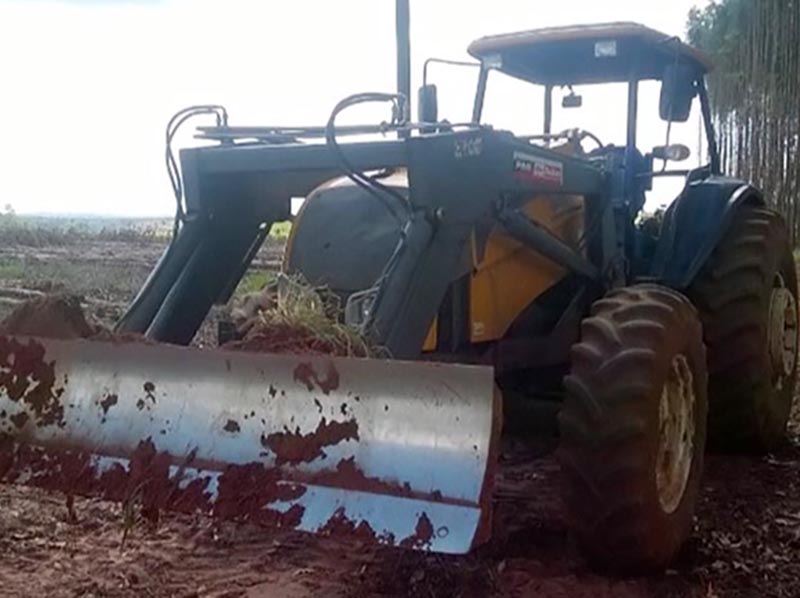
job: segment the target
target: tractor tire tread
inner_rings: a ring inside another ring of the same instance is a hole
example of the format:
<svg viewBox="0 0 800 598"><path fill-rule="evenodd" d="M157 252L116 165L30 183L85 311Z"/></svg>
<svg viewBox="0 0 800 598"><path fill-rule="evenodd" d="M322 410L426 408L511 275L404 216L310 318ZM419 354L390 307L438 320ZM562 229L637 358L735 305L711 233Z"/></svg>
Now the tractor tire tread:
<svg viewBox="0 0 800 598"><path fill-rule="evenodd" d="M651 483L652 467L647 456L654 441L651 423L653 411L653 382L664 359L663 353L666 342L686 342L695 371L703 378L696 382L703 395L699 403L701 415L705 416L705 358L700 321L692 304L678 293L657 285L642 284L616 290L593 305L590 317L583 321L581 341L572 348L572 370L565 380L566 399L559 417L561 440L558 454L562 469L563 492L568 524L577 541L592 562L604 569L622 573L650 571L665 567L675 555L684 537L689 533L699 478L696 473L691 490L687 489L680 517L681 533L662 534L654 531L652 496L648 502L643 488ZM675 341L676 330L689 339ZM702 457L700 453L698 467L702 469Z"/></svg>
<svg viewBox="0 0 800 598"><path fill-rule="evenodd" d="M788 288L793 290L796 299L797 280L786 228L780 216L771 210L759 206L743 205L738 210L731 225L686 293L697 308L704 328L704 340L708 351L709 397L708 441L710 449L727 452L762 453L773 449L783 441L786 422L780 415L767 421L762 416L768 404L778 404L778 411L788 417L796 374L789 378L787 388L779 392L773 389L771 367L768 354L768 314L771 289L776 272L780 272Z"/></svg>

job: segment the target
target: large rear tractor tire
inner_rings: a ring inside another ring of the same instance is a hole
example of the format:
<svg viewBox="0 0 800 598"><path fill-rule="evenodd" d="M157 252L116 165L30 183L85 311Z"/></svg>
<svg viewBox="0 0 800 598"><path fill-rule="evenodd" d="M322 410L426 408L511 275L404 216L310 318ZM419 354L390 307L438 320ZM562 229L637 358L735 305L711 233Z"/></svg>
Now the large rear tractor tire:
<svg viewBox="0 0 800 598"><path fill-rule="evenodd" d="M701 476L705 443L707 374L701 324L693 305L679 293L658 285L644 284L613 291L593 305L591 314L582 322L580 342L573 346L571 372L565 379L566 399L560 415L561 444L558 453L562 468L563 490L568 526L584 554L596 565L611 572L629 574L659 570L668 566L690 533Z"/></svg>
<svg viewBox="0 0 800 598"><path fill-rule="evenodd" d="M698 309L703 326L708 355L709 387L709 446L716 450L760 453L773 449L783 441L791 407L796 377L798 344L797 277L787 230L780 216L765 208L746 205L739 208L729 229L688 291L688 295Z"/></svg>

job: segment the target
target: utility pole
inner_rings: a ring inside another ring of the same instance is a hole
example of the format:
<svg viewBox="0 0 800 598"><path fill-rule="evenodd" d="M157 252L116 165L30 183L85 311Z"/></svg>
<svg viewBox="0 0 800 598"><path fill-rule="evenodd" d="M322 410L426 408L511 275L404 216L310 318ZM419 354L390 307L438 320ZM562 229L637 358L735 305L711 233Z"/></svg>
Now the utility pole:
<svg viewBox="0 0 800 598"><path fill-rule="evenodd" d="M397 63L397 92L404 95L406 99L406 110L405 119L410 121L411 111L411 97L410 32L410 15L409 0L396 0L396 41Z"/></svg>

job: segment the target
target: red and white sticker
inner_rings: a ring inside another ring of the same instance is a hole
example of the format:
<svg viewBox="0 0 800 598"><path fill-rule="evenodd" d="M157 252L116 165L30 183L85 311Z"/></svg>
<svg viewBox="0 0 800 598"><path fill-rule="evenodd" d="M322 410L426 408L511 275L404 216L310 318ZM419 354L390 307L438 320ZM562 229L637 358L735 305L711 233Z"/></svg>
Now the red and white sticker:
<svg viewBox="0 0 800 598"><path fill-rule="evenodd" d="M563 166L561 162L547 159L534 155L516 151L513 154L515 178L529 182L543 183L560 186L563 185Z"/></svg>

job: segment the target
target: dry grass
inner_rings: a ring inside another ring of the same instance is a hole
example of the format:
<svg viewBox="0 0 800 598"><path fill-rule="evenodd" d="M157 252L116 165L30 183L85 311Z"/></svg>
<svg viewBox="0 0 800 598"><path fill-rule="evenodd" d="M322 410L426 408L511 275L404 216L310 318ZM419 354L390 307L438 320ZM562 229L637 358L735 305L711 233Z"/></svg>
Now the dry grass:
<svg viewBox="0 0 800 598"><path fill-rule="evenodd" d="M165 244L168 240L170 233L170 218L139 218L67 217L27 216L5 213L0 215L0 236L5 244L32 247L72 246L92 241Z"/></svg>
<svg viewBox="0 0 800 598"><path fill-rule="evenodd" d="M341 308L336 298L326 288L314 288L300 277L280 275L262 291L272 296L268 308L259 310L249 324L245 339L234 344L240 349L284 353L301 353L310 352L343 356L368 357L380 356L380 350L370 345L359 331L341 322Z"/></svg>

